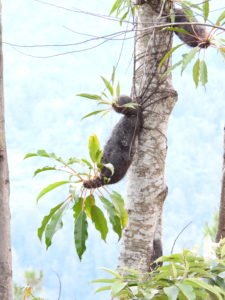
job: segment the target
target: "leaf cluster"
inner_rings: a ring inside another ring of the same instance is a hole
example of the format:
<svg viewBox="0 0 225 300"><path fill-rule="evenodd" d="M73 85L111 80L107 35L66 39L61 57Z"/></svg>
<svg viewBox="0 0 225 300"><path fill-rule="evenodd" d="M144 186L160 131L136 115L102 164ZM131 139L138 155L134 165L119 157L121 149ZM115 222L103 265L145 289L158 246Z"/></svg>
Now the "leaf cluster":
<svg viewBox="0 0 225 300"><path fill-rule="evenodd" d="M109 285L100 288L95 292L100 292L106 290L110 290L113 297L119 297L119 299L136 299L145 300L149 299L156 300L196 300L225 299L225 285L224 281L225 263L225 242L219 251L220 253L220 259L215 263L211 264L207 262L201 257L197 256L197 254L189 250L185 250L181 253L168 256L163 256L155 262L164 264L146 274L141 274L136 270L122 268L119 273L106 269L104 270L115 276L111 279L100 279L92 281L95 283L109 283Z"/></svg>
<svg viewBox="0 0 225 300"><path fill-rule="evenodd" d="M95 94L81 93L76 95L78 96L99 102L96 104L101 105L109 105L109 107L105 109L102 109L94 111L85 115L82 119L98 114L101 114L101 117L106 116L104 115L108 114L112 107L112 103L116 103L116 99L120 96L120 82L118 81L116 85L115 80L115 75L116 69L114 66L112 72L111 77L108 81L105 77L101 76L101 78L104 84L104 90L99 94L101 95Z"/></svg>
<svg viewBox="0 0 225 300"><path fill-rule="evenodd" d="M96 230L100 232L101 237L105 242L108 231L108 222L101 208L102 206L108 216L109 223L111 223L112 228L120 240L123 229L126 226L128 217L127 212L124 207L124 199L115 191L109 192L105 187L103 192L99 189L92 189L88 190L83 187L83 182L98 177L102 167L110 168L113 174L113 166L109 164L105 165L101 163L102 153L97 136L95 135L89 137L89 142L88 146L89 150L90 160L84 158L78 159L73 157L65 161L54 153L49 153L44 150L40 150L35 153L29 153L24 158L37 157L42 157L50 159L61 165L45 166L35 171L34 175L47 171L58 171L66 173L70 177L66 180L55 182L41 190L37 197L37 202L46 194L63 185L69 184L68 197L63 201L52 208L48 214L43 219L41 225L38 229L38 236L41 241L45 237L46 248L50 247L55 233L63 227L63 220L64 213L68 210L72 210L74 222L74 241L77 253L80 259L86 249L86 241L88 237L88 219L90 219L94 225ZM78 164L89 169L87 172L77 172L72 165ZM100 206L96 205L99 200Z"/></svg>

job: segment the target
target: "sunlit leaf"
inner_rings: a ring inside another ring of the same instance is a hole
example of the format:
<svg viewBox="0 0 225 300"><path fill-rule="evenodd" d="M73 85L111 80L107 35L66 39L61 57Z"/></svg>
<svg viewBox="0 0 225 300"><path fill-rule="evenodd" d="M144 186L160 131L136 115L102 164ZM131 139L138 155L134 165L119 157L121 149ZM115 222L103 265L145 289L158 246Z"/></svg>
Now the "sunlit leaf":
<svg viewBox="0 0 225 300"><path fill-rule="evenodd" d="M128 284L127 282L123 282L123 281L118 280L114 282L113 282L111 290L112 290L112 296L116 296L121 290L125 288Z"/></svg>
<svg viewBox="0 0 225 300"><path fill-rule="evenodd" d="M95 228L100 232L101 236L101 237L105 242L108 231L107 222L105 218L103 213L100 208L95 205L93 206L91 206L91 216L92 220L95 225Z"/></svg>
<svg viewBox="0 0 225 300"><path fill-rule="evenodd" d="M86 241L88 236L87 227L88 229L88 224L86 216L86 213L83 211L82 210L80 214L78 217L75 221L74 236L75 243L76 249L78 255L80 260L82 259L82 256L86 249Z"/></svg>
<svg viewBox="0 0 225 300"><path fill-rule="evenodd" d="M90 195L86 197L85 202L85 211L87 215L90 219L92 218L91 213L91 208L94 204L95 206L95 199L93 195Z"/></svg>
<svg viewBox="0 0 225 300"><path fill-rule="evenodd" d="M207 0L203 1L203 14L204 20L206 23L207 18L208 20L209 10L209 2L210 1Z"/></svg>
<svg viewBox="0 0 225 300"><path fill-rule="evenodd" d="M83 207L83 203L84 199L81 197L79 197L77 202L74 204L73 209L74 213L73 215L75 220L78 218L81 212Z"/></svg>
<svg viewBox="0 0 225 300"><path fill-rule="evenodd" d="M177 285L180 290L184 295L187 299L188 300L195 300L196 298L196 296L193 290L193 287L190 285L186 283L180 283Z"/></svg>
<svg viewBox="0 0 225 300"><path fill-rule="evenodd" d="M166 287L163 289L168 298L168 300L177 300L177 298L179 291L177 287L175 286L169 286L171 287Z"/></svg>
<svg viewBox="0 0 225 300"><path fill-rule="evenodd" d="M83 93L75 95L78 96L94 100L102 100L102 97L98 95L92 94Z"/></svg>
<svg viewBox="0 0 225 300"><path fill-rule="evenodd" d="M225 11L223 11L218 18L216 22L216 25L220 25L221 21L224 20L225 16Z"/></svg>
<svg viewBox="0 0 225 300"><path fill-rule="evenodd" d="M36 200L38 202L39 199L47 193L60 186L65 184L72 183L69 181L59 181L61 182L56 182L52 184L49 185L40 192Z"/></svg>
<svg viewBox="0 0 225 300"><path fill-rule="evenodd" d="M100 148L100 146L99 141L96 135L93 135L89 137L89 146L88 144L89 149L89 153L91 160L95 163L99 162L98 161L98 159Z"/></svg>
<svg viewBox="0 0 225 300"><path fill-rule="evenodd" d="M97 291L96 289L94 293L96 294L97 293L108 290L111 290L111 284L110 286L105 286L97 289Z"/></svg>
<svg viewBox="0 0 225 300"><path fill-rule="evenodd" d="M119 97L120 95L120 83L118 82L116 90L116 96Z"/></svg>
<svg viewBox="0 0 225 300"><path fill-rule="evenodd" d="M102 110L100 110L94 111L88 114L83 117L82 116L82 120L88 117L101 113L107 111L104 109Z"/></svg>
<svg viewBox="0 0 225 300"><path fill-rule="evenodd" d="M111 96L113 96L113 88L109 82L108 80L107 82L107 78L106 80L102 75L101 77L105 85L109 92L110 92Z"/></svg>
<svg viewBox="0 0 225 300"><path fill-rule="evenodd" d="M57 170L56 167L51 167L45 166L47 167L44 167L40 169L35 170L34 175L35 176L40 173L46 171L53 170Z"/></svg>

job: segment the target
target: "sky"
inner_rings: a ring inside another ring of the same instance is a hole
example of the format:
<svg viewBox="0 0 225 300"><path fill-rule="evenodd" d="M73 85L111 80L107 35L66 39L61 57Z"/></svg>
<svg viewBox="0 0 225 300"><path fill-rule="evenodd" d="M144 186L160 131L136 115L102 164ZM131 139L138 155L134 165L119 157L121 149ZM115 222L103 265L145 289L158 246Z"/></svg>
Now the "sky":
<svg viewBox="0 0 225 300"><path fill-rule="evenodd" d="M117 114L111 114L103 119L96 117L81 121L81 117L97 108L93 102L75 96L80 92L97 93L102 90L101 75L109 78L113 67L117 62L121 47L121 41L113 41L88 51L77 52L48 58L38 58L33 56L49 56L93 46L93 44L82 44L78 47L63 47L23 48L4 45L4 74L6 113L6 134L11 185L11 195L13 267L14 283L23 284L22 277L24 270L29 269L43 270L45 290L41 296L48 300L57 299L59 287L56 274L60 276L62 287L61 300L94 299L107 299L105 294L93 295L95 287L90 281L107 275L99 267L115 268L119 249L116 236L111 232L106 243L102 242L98 233L91 226L87 246L87 250L81 263L74 250L72 217L69 213L65 216L63 229L57 233L53 240L53 244L46 252L44 244L39 243L36 232L44 216L49 212L50 208L66 198L66 190L60 188L42 199L37 206L35 200L40 190L60 178L51 173L32 177L34 170L46 164L45 160L34 159L23 160L25 154L40 149L44 149L66 158L87 156L87 142L90 135L97 134L103 146L118 118ZM225 123L224 113L225 109L224 96L225 92L224 81L225 75L224 62L214 49L205 52L205 58L208 64L209 83L206 88L200 87L196 89L192 80L190 67L181 77L179 69L173 73L174 86L178 90L179 99L170 118L168 132L168 149L166 169L166 178L169 190L164 209L164 253L169 254L174 241L180 231L190 222L193 222L182 234L176 244L175 251L180 251L197 245L201 246L201 239L205 222L211 222L213 214L217 211L220 195L220 187L222 172L223 130ZM88 38L74 32L80 32L93 35L103 35L122 30L118 23L89 15L73 12L44 4L34 0L3 0L3 42L24 45L57 44L76 43ZM132 41L128 40L124 46L118 69L117 75L122 87L122 93L129 95L132 81ZM61 1L53 0L49 2L69 8L73 8L107 15L114 1L90 0L79 2L67 0ZM125 195L125 191L123 187L126 182L126 177L122 183L115 185L115 189ZM223 3L218 1L211 1L214 9L221 8ZM178 60L180 55L189 49L184 48L173 57L173 61ZM215 11L212 15L212 20L219 13ZM174 43L179 43L175 37Z"/></svg>

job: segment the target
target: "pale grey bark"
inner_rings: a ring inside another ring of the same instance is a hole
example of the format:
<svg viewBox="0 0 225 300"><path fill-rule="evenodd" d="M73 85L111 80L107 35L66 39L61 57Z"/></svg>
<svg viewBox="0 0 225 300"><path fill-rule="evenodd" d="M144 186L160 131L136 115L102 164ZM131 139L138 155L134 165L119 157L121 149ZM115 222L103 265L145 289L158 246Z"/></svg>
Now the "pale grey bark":
<svg viewBox="0 0 225 300"><path fill-rule="evenodd" d="M177 99L177 92L172 88L171 75L166 76L162 80L161 76L170 64L170 60L160 68L158 66L163 57L170 49L172 41L172 33L164 30L154 29L150 31L145 28L165 22L161 15L163 7L166 1L154 1L148 0L146 4L141 5L138 14L137 23L137 35L135 43L135 60L133 90L133 99L138 102L142 102L143 116L143 128L137 140L137 148L133 163L129 171L129 178L127 198L129 202L127 206L129 214L129 223L123 234L122 243L122 247L119 259L119 266L124 266L130 268L138 269L142 272L149 271L152 260L161 254L162 224L162 216L164 200L167 194L167 187L165 181L165 162L167 150L167 134L168 120Z"/></svg>
<svg viewBox="0 0 225 300"><path fill-rule="evenodd" d="M2 18L0 18L0 80L0 300L12 300L12 273L11 258L10 235L10 220L9 197L9 180L7 158L5 136L4 111L4 105L3 82L3 65L2 42L2 29L1 22ZM1 1L0 3L0 17L2 16Z"/></svg>
<svg viewBox="0 0 225 300"><path fill-rule="evenodd" d="M223 161L222 176L221 191L220 204L219 213L218 226L216 236L216 240L214 241L218 242L221 240L219 239L225 238L225 127L224 129L224 143L223 147L224 147Z"/></svg>

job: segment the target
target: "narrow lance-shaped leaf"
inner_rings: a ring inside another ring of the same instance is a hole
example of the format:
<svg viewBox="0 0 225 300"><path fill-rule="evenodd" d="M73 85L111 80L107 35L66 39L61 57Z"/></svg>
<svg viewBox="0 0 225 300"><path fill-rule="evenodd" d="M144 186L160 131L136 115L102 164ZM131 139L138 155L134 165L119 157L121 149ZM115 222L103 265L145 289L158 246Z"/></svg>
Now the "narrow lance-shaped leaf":
<svg viewBox="0 0 225 300"><path fill-rule="evenodd" d="M78 217L75 221L74 236L75 243L76 249L78 255L80 260L82 259L82 256L86 249L86 241L88 236L87 227L88 229L88 224L86 214L84 211L81 211L80 215Z"/></svg>
<svg viewBox="0 0 225 300"><path fill-rule="evenodd" d="M63 201L62 203L58 204L58 205L51 209L49 214L43 218L41 226L38 229L38 236L40 240L41 240L45 229L47 224L51 218L55 213L64 203Z"/></svg>
<svg viewBox="0 0 225 300"><path fill-rule="evenodd" d="M40 169L35 170L34 175L35 176L40 173L43 172L53 170L57 170L56 167L52 167L46 166Z"/></svg>
<svg viewBox="0 0 225 300"><path fill-rule="evenodd" d="M93 135L89 137L89 154L91 158L94 163L97 162L98 153L100 149L99 150L100 146L99 141L96 135Z"/></svg>
<svg viewBox="0 0 225 300"><path fill-rule="evenodd" d="M180 44L175 47L174 47L168 52L166 54L163 58L159 64L159 67L161 67L170 55L176 50L183 45L185 44L182 44L184 43Z"/></svg>
<svg viewBox="0 0 225 300"><path fill-rule="evenodd" d="M196 47L192 49L189 53L184 56L181 70L181 74L182 74L184 70L185 70L187 66L191 61L199 50L198 47Z"/></svg>
<svg viewBox="0 0 225 300"><path fill-rule="evenodd" d="M105 79L102 75L101 77L105 85L109 92L110 92L111 96L113 96L113 87L111 85L107 80L108 79Z"/></svg>
<svg viewBox="0 0 225 300"><path fill-rule="evenodd" d="M58 213L53 214L50 221L46 227L45 234L45 238L46 248L48 249L52 242L52 239L54 235L56 232L57 231L62 228L63 225L62 220L63 213L68 206L69 204L68 202L67 204L60 208L57 212Z"/></svg>
<svg viewBox="0 0 225 300"><path fill-rule="evenodd" d="M190 33L184 29L177 27L164 27L163 30L168 30L176 32L184 33L185 34L190 35Z"/></svg>
<svg viewBox="0 0 225 300"><path fill-rule="evenodd" d="M117 216L115 208L110 201L105 198L106 197L101 196L99 197L103 204L109 216L110 223L111 223L114 231L118 236L120 240L122 234L122 230L121 225L120 218Z"/></svg>
<svg viewBox="0 0 225 300"><path fill-rule="evenodd" d="M124 201L120 194L114 191L113 190L113 194L110 194L110 196L117 212L118 216L120 217L122 226L123 228L126 227L128 220L128 215L127 210L126 210L124 205Z"/></svg>
<svg viewBox="0 0 225 300"><path fill-rule="evenodd" d="M98 95L94 94L80 93L82 94L77 94L76 96L82 97L94 100L102 100L102 97Z"/></svg>
<svg viewBox="0 0 225 300"><path fill-rule="evenodd" d="M67 184L72 182L68 181L59 181L61 182L56 182L52 184L51 184L42 190L39 194L36 200L38 203L38 201L42 196L56 188L62 185Z"/></svg>
<svg viewBox="0 0 225 300"><path fill-rule="evenodd" d="M87 215L90 219L92 218L91 215L91 208L94 204L95 206L95 199L93 195L90 195L86 197L85 202L85 211Z"/></svg>
<svg viewBox="0 0 225 300"><path fill-rule="evenodd" d="M203 59L200 63L200 80L203 86L205 86L205 85L208 81L208 75L207 68L206 64L204 60Z"/></svg>
<svg viewBox="0 0 225 300"><path fill-rule="evenodd" d="M195 83L197 89L198 86L200 74L200 61L201 60L197 59L193 67L193 79Z"/></svg>
<svg viewBox="0 0 225 300"><path fill-rule="evenodd" d="M218 18L216 22L216 25L220 25L221 21L225 19L225 12L224 10Z"/></svg>
<svg viewBox="0 0 225 300"><path fill-rule="evenodd" d="M210 1L207 0L203 1L203 14L204 20L206 23L207 18L208 20L209 10L209 2Z"/></svg>
<svg viewBox="0 0 225 300"><path fill-rule="evenodd" d="M173 65L169 68L168 68L166 72L162 74L161 78L163 78L172 71L180 65L181 65L183 61L182 60Z"/></svg>
<svg viewBox="0 0 225 300"><path fill-rule="evenodd" d="M74 204L73 209L74 213L73 215L75 220L78 218L82 210L83 204L84 199L81 197L79 197L77 202Z"/></svg>
<svg viewBox="0 0 225 300"><path fill-rule="evenodd" d="M82 117L82 120L91 116L101 113L106 111L106 109L102 109L104 110L100 110L94 111Z"/></svg>
<svg viewBox="0 0 225 300"><path fill-rule="evenodd" d="M107 222L105 218L103 213L100 208L95 205L93 206L91 206L91 216L92 220L95 225L96 230L100 231L101 237L105 242L108 231Z"/></svg>
<svg viewBox="0 0 225 300"><path fill-rule="evenodd" d="M120 83L118 82L116 90L116 96L119 97L120 95Z"/></svg>

